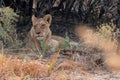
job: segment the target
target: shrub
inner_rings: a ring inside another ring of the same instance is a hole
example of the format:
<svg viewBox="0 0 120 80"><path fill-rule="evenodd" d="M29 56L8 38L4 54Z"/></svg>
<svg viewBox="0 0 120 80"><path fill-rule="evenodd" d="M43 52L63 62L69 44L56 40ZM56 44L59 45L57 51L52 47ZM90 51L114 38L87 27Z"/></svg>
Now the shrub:
<svg viewBox="0 0 120 80"><path fill-rule="evenodd" d="M15 46L15 42L17 41L16 29L15 28L16 24L15 23L17 20L18 15L15 13L14 12L11 8L7 7L3 7L5 8L0 8L0 41L2 41L2 43L6 46L4 47L8 47L13 46L13 42Z"/></svg>

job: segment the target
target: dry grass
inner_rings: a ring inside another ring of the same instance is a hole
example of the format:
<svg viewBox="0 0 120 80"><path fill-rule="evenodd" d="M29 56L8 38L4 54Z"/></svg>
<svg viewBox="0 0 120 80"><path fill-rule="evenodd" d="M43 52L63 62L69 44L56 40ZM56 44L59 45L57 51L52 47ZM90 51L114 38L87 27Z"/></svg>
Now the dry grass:
<svg viewBox="0 0 120 80"><path fill-rule="evenodd" d="M40 60L39 59L37 60L26 61L25 59L21 60L16 57L17 58L13 57L6 57L5 53L4 55L4 50L2 50L2 53L0 55L0 79L11 80L19 80L36 79L49 78L49 76L52 80L52 78L56 80L65 80L69 78L68 73L70 73L76 71L80 72L80 73L82 72L84 74L89 74L83 70L82 69L80 66L82 66L82 65L76 62L69 60L62 60L64 61L59 64L58 61L58 57L60 57L60 51L56 52L48 61ZM72 79L73 78L69 79L72 80Z"/></svg>
<svg viewBox="0 0 120 80"><path fill-rule="evenodd" d="M47 76L51 76L50 75L57 61L57 59L60 55L59 56L60 51L59 51L53 55L51 59L49 68L48 69Z"/></svg>
<svg viewBox="0 0 120 80"><path fill-rule="evenodd" d="M7 58L5 55L1 54L0 55L0 65L1 63L0 68L0 79L4 79L8 80L11 76L12 79L12 77L16 78L14 77L21 79L25 78L27 76L28 77L29 75L29 78L37 78L46 76L48 67L49 66L45 63L44 65L43 62L34 60L32 61L27 62L25 61L20 60L16 58L12 59L14 58Z"/></svg>

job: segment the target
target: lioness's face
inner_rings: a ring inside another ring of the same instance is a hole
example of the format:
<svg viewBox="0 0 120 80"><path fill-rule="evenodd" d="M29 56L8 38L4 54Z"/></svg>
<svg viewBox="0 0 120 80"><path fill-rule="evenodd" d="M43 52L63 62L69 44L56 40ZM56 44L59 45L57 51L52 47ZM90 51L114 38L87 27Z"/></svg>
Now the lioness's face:
<svg viewBox="0 0 120 80"><path fill-rule="evenodd" d="M32 16L32 20L33 24L34 34L36 38L36 39L40 40L44 40L46 38L50 31L50 27L49 29L50 26L52 17L49 15L47 15L42 18L38 19L34 16Z"/></svg>

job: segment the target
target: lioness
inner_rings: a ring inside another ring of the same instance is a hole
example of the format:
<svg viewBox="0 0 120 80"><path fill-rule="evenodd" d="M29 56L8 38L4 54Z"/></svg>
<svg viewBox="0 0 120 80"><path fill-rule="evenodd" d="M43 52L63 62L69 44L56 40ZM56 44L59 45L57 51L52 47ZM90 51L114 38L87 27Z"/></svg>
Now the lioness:
<svg viewBox="0 0 120 80"><path fill-rule="evenodd" d="M52 46L58 45L58 40L61 41L63 41L65 39L60 37L54 36L52 36L52 31L51 33L50 27L52 19L52 16L49 14L46 15L42 18L37 19L33 14L32 19L32 23L33 25L30 31L30 36L35 45L35 46L38 52L39 50L40 52L40 43L38 42L43 41L44 43L44 44L48 45L52 43Z"/></svg>

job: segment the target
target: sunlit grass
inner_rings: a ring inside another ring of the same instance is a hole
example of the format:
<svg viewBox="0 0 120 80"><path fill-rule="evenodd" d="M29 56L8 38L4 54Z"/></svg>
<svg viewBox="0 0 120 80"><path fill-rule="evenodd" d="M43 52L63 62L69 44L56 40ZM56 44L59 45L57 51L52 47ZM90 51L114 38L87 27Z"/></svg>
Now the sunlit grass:
<svg viewBox="0 0 120 80"><path fill-rule="evenodd" d="M47 74L48 77L51 73L54 67L56 62L57 62L57 59L60 55L60 49L52 58L50 62L50 63Z"/></svg>
<svg viewBox="0 0 120 80"><path fill-rule="evenodd" d="M9 58L4 55L4 51L3 48L1 53L3 54L0 54L0 79L4 79L8 80L10 78L19 78L21 80L22 80L22 79L27 77L27 79L29 75L29 78L38 78L46 76L47 71L48 67L47 63L41 62L42 61L33 60L28 62L28 61L17 59L19 58L13 58L9 57Z"/></svg>

